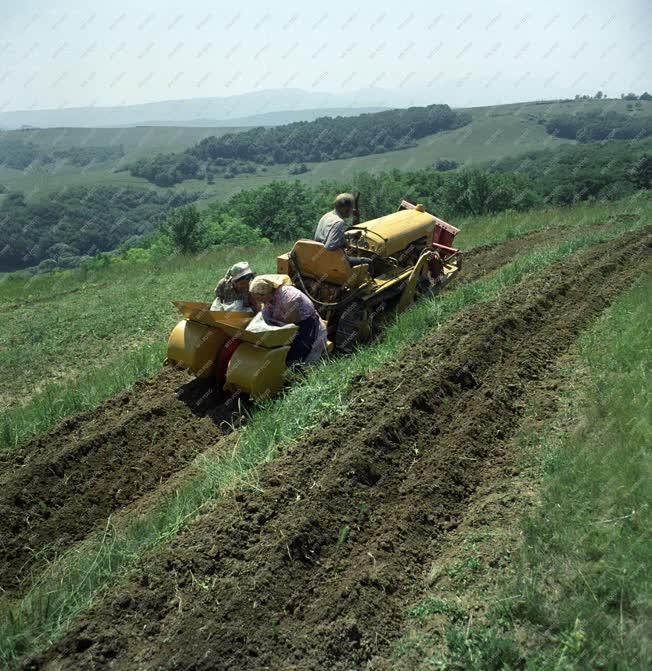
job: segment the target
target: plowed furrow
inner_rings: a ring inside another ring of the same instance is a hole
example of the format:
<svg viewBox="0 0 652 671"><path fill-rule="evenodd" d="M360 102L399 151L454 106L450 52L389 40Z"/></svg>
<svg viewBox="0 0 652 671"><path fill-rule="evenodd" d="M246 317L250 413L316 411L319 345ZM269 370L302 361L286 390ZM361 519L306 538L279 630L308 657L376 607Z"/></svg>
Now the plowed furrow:
<svg viewBox="0 0 652 671"><path fill-rule="evenodd" d="M193 415L200 390L197 383L188 383L189 377L174 371L163 371L156 379L129 391L82 419L68 420L74 427L69 433L62 427L33 441L20 451L24 464L17 461L0 479L0 552L4 560L0 563L0 589L11 592L16 590L57 553L105 523L108 517L154 489L222 436L227 427L219 421L230 419L232 407L220 406L210 417Z"/></svg>
<svg viewBox="0 0 652 671"><path fill-rule="evenodd" d="M109 516L150 492L214 442L226 428L220 421L233 418L231 408L220 406L220 400L206 383L193 382L182 372L166 369L153 378L143 381L94 410L66 420L51 432L37 437L19 448L0 454L0 550L5 560L0 565L0 590L14 592L55 555L103 524ZM568 231L536 231L505 242L473 249L465 258L463 272L456 283L473 281L510 262L514 256L567 235ZM208 408L211 416L205 417Z"/></svg>
<svg viewBox="0 0 652 671"><path fill-rule="evenodd" d="M261 470L261 491L241 492L232 499L219 501L166 549L133 572L132 579L92 610L65 639L25 668L197 669L250 669L254 668L343 669L363 668L387 649L400 629L406 606L414 600L439 542L462 519L474 491L499 463L509 462L508 440L518 426L529 395L548 374L553 363L649 261L649 235L638 233L596 246L525 281L495 301L465 311L437 333L409 349L401 359L361 384L348 412Z"/></svg>

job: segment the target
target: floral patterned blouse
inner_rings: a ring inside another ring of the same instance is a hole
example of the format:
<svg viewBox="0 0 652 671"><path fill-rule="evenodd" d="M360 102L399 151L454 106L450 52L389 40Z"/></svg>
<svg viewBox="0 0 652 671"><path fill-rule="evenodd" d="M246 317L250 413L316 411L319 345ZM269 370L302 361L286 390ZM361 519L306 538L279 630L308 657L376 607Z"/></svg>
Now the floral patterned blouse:
<svg viewBox="0 0 652 671"><path fill-rule="evenodd" d="M272 301L265 305L263 312L263 317L267 320L271 319L283 323L292 323L296 324L316 314L315 308L309 298L294 286L280 286L274 293Z"/></svg>

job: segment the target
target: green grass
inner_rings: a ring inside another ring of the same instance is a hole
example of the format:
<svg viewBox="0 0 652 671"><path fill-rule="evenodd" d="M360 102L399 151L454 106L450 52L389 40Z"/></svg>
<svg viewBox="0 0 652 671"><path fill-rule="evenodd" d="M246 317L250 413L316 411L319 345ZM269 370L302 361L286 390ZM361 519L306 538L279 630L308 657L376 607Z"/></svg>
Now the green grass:
<svg viewBox="0 0 652 671"><path fill-rule="evenodd" d="M652 665L652 643L649 637L649 625L652 620L652 542L650 538L652 490L652 405L652 330L649 319L652 282L649 278L623 296L597 325L579 341L580 357L591 378L584 401L577 406L578 430L542 446L545 462L541 508L525 522L523 569L518 588L523 597L512 616L542 640L543 650L527 654L537 669L598 668L649 669Z"/></svg>
<svg viewBox="0 0 652 671"><path fill-rule="evenodd" d="M48 430L65 417L83 410L88 410L120 391L119 380L127 387L140 375L150 375L156 371L156 357L163 361L162 348L179 315L169 301L178 299L210 301L217 280L231 263L246 257L258 273L274 270L276 255L289 247L290 243L252 250L232 249L207 254L198 258L174 258L158 264L127 262L89 273L78 270L20 280L0 280L0 315L12 315L0 323L0 448L13 446L39 432ZM454 222L462 228L458 240L465 249L552 226L561 226L578 229L611 219L615 228L621 229L620 216L629 212L648 222L652 214L652 198L642 196L614 203L583 204L573 208L557 208L521 214L507 212L493 216L470 218ZM147 360L145 365L133 365L138 356Z"/></svg>
<svg viewBox="0 0 652 671"><path fill-rule="evenodd" d="M46 150L54 150L80 146L109 146L122 145L129 160L157 153L175 152L183 150L209 136L219 136L233 132L238 132L241 128L219 127L145 126L139 126L119 128L47 128L28 130L10 131L9 135L17 136L24 141L30 141Z"/></svg>
<svg viewBox="0 0 652 671"><path fill-rule="evenodd" d="M111 186L144 188L164 192L168 189L157 186L143 178L134 176L126 171L114 172L111 166L97 166L81 169L65 165L55 172L30 172L0 167L0 184L10 190L24 191L28 200L34 200L52 192L75 186ZM215 177L215 183L211 185L201 180L187 180L170 188L180 192L194 193L200 198L199 206L204 207L213 201L226 199L242 189L257 187L277 179L288 179L293 178L284 166L271 166L265 170L255 175L245 175L229 179Z"/></svg>
<svg viewBox="0 0 652 671"><path fill-rule="evenodd" d="M139 379L153 375L161 368L161 363L165 357L165 343L160 343L142 346L129 352L121 357L117 366L110 365L81 372L77 378L67 383L46 384L40 392L35 395L26 407L5 411L0 416L0 449L13 447L36 434L47 431L67 417L95 408L102 403L130 386Z"/></svg>
<svg viewBox="0 0 652 671"><path fill-rule="evenodd" d="M109 524L102 537L77 547L59 559L37 580L21 602L5 609L0 621L0 658L7 664L59 637L79 612L90 605L99 593L111 584L145 553L176 534L211 500L236 486L256 486L255 466L274 458L279 451L326 419L332 419L345 408L353 379L377 369L398 356L404 349L444 323L465 307L494 299L505 289L516 284L529 274L561 260L592 244L620 235L627 225L615 230L599 234L588 232L559 246L540 250L519 258L486 279L465 285L440 297L422 301L398 317L387 329L381 340L348 356L324 362L307 373L281 396L262 405L252 414L240 436L236 449L216 459L206 459L202 473L186 482L173 497L164 500L156 510L123 529L113 529Z"/></svg>
<svg viewBox="0 0 652 671"><path fill-rule="evenodd" d="M583 227L609 223L617 227L621 221L637 217L649 222L652 218L652 199L647 192L640 192L636 196L619 201L609 202L583 202L571 207L558 207L532 210L527 212L508 211L493 215L461 218L453 222L461 230L456 239L456 244L466 250L484 244L500 242L540 230L560 228L569 229L579 229ZM554 243L555 234L552 230L550 243Z"/></svg>
<svg viewBox="0 0 652 671"><path fill-rule="evenodd" d="M408 611L408 617L422 623L429 621L434 615L445 615L453 621L466 620L466 612L459 604L431 596L416 605Z"/></svg>
<svg viewBox="0 0 652 671"><path fill-rule="evenodd" d="M548 135L541 121L560 112L570 113L593 109L626 112L627 101L617 100L591 101L543 104L530 102L468 109L473 121L465 127L422 138L414 148L361 157L309 164L310 172L295 177L313 184L323 179L346 179L359 172L375 173L391 169L412 170L430 166L438 159L446 158L470 165L571 142ZM113 184L157 188L145 180L123 173L112 173L114 166L160 152L180 151L207 136L224 134L239 129L221 128L141 127L120 129L79 128L20 131L21 136L45 147L64 147L82 144L97 145L124 144L126 155L120 162L83 170L64 167L53 175L33 173L0 168L0 184L34 195L73 185ZM266 172L232 179L216 178L214 185L193 179L176 185L174 190L198 192L206 202L228 197L241 189L255 187L275 179L290 177L285 166L271 166ZM652 102L642 101L643 109L633 114L652 114Z"/></svg>
<svg viewBox="0 0 652 671"><path fill-rule="evenodd" d="M77 146L92 146L123 145L125 154L121 159L96 166L84 168L64 164L53 172L22 170L0 167L0 184L11 190L24 191L30 200L44 194L72 186L91 186L104 185L146 188L164 191L143 178L132 176L127 171L117 172L113 171L142 157L149 157L155 154L182 151L205 138L243 130L238 128L138 126L123 128L53 128L7 132L27 141L31 141L47 150L62 149ZM245 176L229 179L216 179L212 186L205 181L189 180L173 187L178 191L197 192L202 198L223 199L244 188L250 188L270 181L275 178L288 176L287 170L280 166L274 166L259 175Z"/></svg>
<svg viewBox="0 0 652 671"><path fill-rule="evenodd" d="M556 138L547 134L543 125L528 117L530 106L526 105L521 110L515 109L508 114L498 115L487 114L483 108L472 110L473 118L471 124L451 131L446 131L420 139L415 147L381 154L325 162L317 164L307 164L312 170L303 177L308 182L324 179L340 179L350 177L359 172L377 173L394 169L406 171L429 167L439 158L448 158L467 165L472 165L530 151L567 144L569 140Z"/></svg>
<svg viewBox="0 0 652 671"><path fill-rule="evenodd" d="M210 253L198 258L172 258L157 267L150 264L121 263L93 272L74 271L26 280L0 282L0 314L12 316L2 320L0 344L2 390L0 417L0 447L10 447L38 432L48 430L64 417L93 407L130 385L136 378L153 374L162 364L167 336L180 317L171 302L175 299L211 301L213 288L226 269L234 262L247 257L259 272L274 270L276 256L284 247L265 246L257 249L231 249Z"/></svg>
<svg viewBox="0 0 652 671"><path fill-rule="evenodd" d="M652 281L649 275L622 295L596 324L578 339L578 356L571 375L587 383L569 400L562 417L553 419L549 430L528 445L540 464L541 493L538 508L523 521L522 547L512 549L517 555L514 579L507 582L499 575L497 591L489 596L487 622L470 626L469 613L442 609L434 596L416 605L407 615L424 624L440 613L448 615L441 651L422 660L420 667L485 671L524 668L540 671L569 671L579 669L648 670L652 665L652 644L648 633L652 614L651 568L652 542L650 538L652 489L652 414L649 407L652 394L652 329L648 320ZM560 424L573 430L558 430Z"/></svg>

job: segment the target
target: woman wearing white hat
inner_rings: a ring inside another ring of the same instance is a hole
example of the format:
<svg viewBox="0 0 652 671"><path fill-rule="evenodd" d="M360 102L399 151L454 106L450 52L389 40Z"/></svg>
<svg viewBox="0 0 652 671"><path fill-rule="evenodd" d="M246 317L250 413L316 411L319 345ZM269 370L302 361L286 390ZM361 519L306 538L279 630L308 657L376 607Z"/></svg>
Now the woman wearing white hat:
<svg viewBox="0 0 652 671"><path fill-rule="evenodd" d="M249 295L249 285L251 281L255 276L247 262L240 262L235 264L227 271L225 275L218 283L215 289L216 302L226 305L238 301L242 302L243 307L248 308L252 307Z"/></svg>

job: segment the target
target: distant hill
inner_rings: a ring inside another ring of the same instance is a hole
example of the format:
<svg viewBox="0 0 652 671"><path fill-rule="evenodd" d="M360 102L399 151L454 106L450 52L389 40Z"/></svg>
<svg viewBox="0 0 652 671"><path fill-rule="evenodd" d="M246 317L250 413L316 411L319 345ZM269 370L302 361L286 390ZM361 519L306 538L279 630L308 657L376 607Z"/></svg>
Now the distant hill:
<svg viewBox="0 0 652 671"><path fill-rule="evenodd" d="M238 128L283 125L303 121L312 121L326 116L331 117L341 116L346 117L356 116L366 113L373 113L390 109L385 107L363 107L357 108L350 107L346 108L321 108L301 110L284 110L231 119L201 119L179 122L180 127L200 128L205 127L228 128ZM169 121L155 120L138 125L154 127L169 127ZM133 127L130 123L122 127Z"/></svg>
<svg viewBox="0 0 652 671"><path fill-rule="evenodd" d="M83 107L60 109L0 112L0 128L15 129L25 126L44 128L57 127L115 127L141 125L207 126L223 126L276 125L302 120L313 120L321 116L334 115L350 116L387 107L389 96L380 89L374 89L346 94L321 93L289 88L260 91L234 96L175 100L133 105L109 107Z"/></svg>
<svg viewBox="0 0 652 671"><path fill-rule="evenodd" d="M294 174L308 172L305 162L320 162L383 153L415 146L417 139L440 132L459 128L469 123L472 116L460 111L454 111L447 105L428 106L389 110L350 117L322 117L310 122L293 123L270 127L258 127L240 132L205 138L196 145L179 154L167 153L141 159L127 166L133 176L142 177L159 186L171 186L182 181L203 178L212 182L217 174L228 179L240 174L256 174L259 169L275 165L289 165L295 163Z"/></svg>
<svg viewBox="0 0 652 671"><path fill-rule="evenodd" d="M576 142L546 131L548 122L559 115L572 114L578 118L589 111L616 112L634 117L652 116L652 101L630 101L617 99L563 101L538 101L467 108L473 119L469 125L416 139L416 146L362 156L305 163L309 171L298 174L289 169L296 166L279 165L263 166L254 174L243 172L225 179L216 172L213 179L186 180L174 187L181 191L192 191L201 199L202 207L213 200L224 200L240 190L251 188L279 179L296 179L314 184L323 179L350 181L359 172L378 173L395 169L406 171L431 167L441 159L451 160L464 167ZM76 147L93 148L122 146L125 154L121 159L79 167L66 160L42 166L39 161L24 170L1 166L5 157L0 153L0 201L5 197L1 191L23 191L30 202L44 193L82 186L152 187L147 181L119 169L140 158L151 158L160 153L181 152L210 136L219 136L239 130L233 127L163 126L124 126L109 128L47 128L6 133L11 137L36 144L45 152L52 153ZM393 101L384 101L388 107L398 107ZM252 126L240 126L240 130L249 131Z"/></svg>

